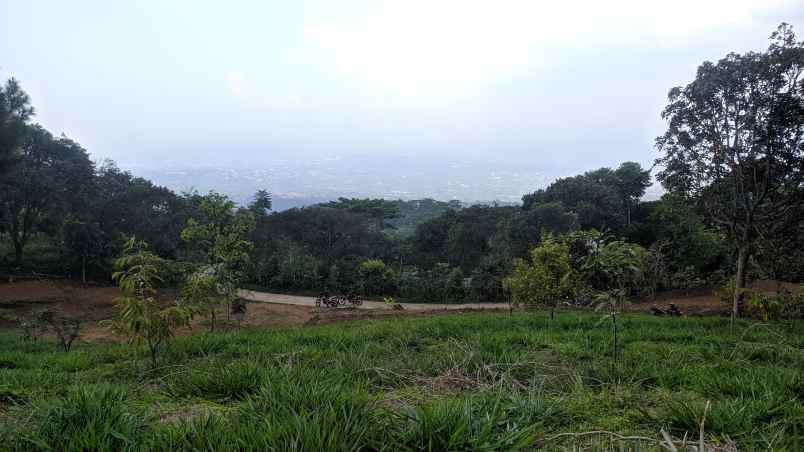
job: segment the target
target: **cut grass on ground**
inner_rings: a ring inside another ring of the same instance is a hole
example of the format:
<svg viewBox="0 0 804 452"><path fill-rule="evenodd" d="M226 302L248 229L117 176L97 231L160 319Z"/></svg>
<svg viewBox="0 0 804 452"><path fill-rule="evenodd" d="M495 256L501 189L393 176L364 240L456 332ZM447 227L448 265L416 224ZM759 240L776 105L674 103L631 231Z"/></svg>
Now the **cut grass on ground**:
<svg viewBox="0 0 804 452"><path fill-rule="evenodd" d="M534 448L600 450L660 450L661 429L680 440L686 436L697 442L702 418L708 448L737 446L741 450L801 450L804 446L804 323L766 324L739 322L732 333L727 320L716 318L658 318L635 314L620 316L620 353L617 362L612 358L610 325L592 314L562 313L553 321L538 313L468 313L425 318L399 318L341 323L319 327L196 334L174 339L157 369L149 369L145 357L125 344L82 344L65 354L52 343L22 342L14 335L0 335L0 450L530 450ZM569 435L602 430L633 438L627 440L608 433Z"/></svg>

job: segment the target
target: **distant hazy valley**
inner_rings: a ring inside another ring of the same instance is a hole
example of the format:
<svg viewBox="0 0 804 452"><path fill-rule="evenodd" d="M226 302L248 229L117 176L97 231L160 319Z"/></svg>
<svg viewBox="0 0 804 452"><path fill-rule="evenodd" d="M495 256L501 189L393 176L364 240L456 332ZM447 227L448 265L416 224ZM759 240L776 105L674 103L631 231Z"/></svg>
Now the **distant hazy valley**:
<svg viewBox="0 0 804 452"><path fill-rule="evenodd" d="M193 165L183 164L168 164L162 167L150 166L124 166L135 174L177 191L194 189L203 193L212 189L224 192L239 202L247 200L258 189L266 189L273 194L275 210L280 210L332 200L341 197L366 197L392 199L416 199L431 198L444 201L457 200L467 203L496 201L505 204L520 202L523 194L545 185L550 181L535 168L519 167L512 165L451 161L438 164L403 158L379 161L368 158L335 158L300 163L283 160L248 167L242 164Z"/></svg>

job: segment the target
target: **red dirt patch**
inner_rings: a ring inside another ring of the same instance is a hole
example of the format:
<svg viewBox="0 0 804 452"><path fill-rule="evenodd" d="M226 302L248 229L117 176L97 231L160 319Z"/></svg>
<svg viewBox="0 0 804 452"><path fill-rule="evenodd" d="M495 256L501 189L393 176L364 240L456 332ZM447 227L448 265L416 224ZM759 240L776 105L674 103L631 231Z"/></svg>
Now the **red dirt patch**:
<svg viewBox="0 0 804 452"><path fill-rule="evenodd" d="M0 283L0 331L9 331L17 328L15 319L33 317L36 312L46 309L52 309L67 317L79 319L83 322L79 340L86 342L97 342L118 341L124 339L99 324L100 320L112 319L116 313L115 301L121 294L118 288L114 287L83 286L77 283L58 281L30 281L8 282ZM268 327L302 325L308 322L312 316L308 307L261 303L249 303L246 316L241 327ZM189 330L180 330L179 335L209 329L204 319L196 319ZM220 317L224 319L215 327L224 330L233 329L239 327L233 322L226 322L225 310Z"/></svg>
<svg viewBox="0 0 804 452"><path fill-rule="evenodd" d="M651 308L654 306L664 310L668 308L670 304L675 304L684 314L691 315L729 315L731 309L729 305L725 304L716 295L694 295L688 296L677 295L673 296L665 296L657 297L655 301L647 300L636 302L626 308L630 311L651 313Z"/></svg>
<svg viewBox="0 0 804 452"><path fill-rule="evenodd" d="M687 292L680 290L669 291L658 294L653 300L645 299L635 302L628 307L629 311L651 313L651 307L655 306L665 310L671 303L676 305L683 313L691 315L719 315L728 316L731 312L731 305L722 301L716 294L715 288L703 288ZM751 289L762 292L773 297L779 289L797 290L801 285L795 283L767 280L757 280L750 284Z"/></svg>
<svg viewBox="0 0 804 452"><path fill-rule="evenodd" d="M103 320L112 318L116 312L114 300L122 294L116 287L83 286L76 283L57 281L20 281L12 283L0 283L0 331L10 331L16 329L16 318L32 318L38 310L51 309L83 322L79 340L85 342L104 342L125 340L122 336L115 335L107 328L98 323ZM233 321L227 321L225 308L219 312L216 330L231 330L239 328L263 328L325 324L343 321L377 319L398 316L452 314L467 311L438 309L429 310L413 309L408 310L374 309L350 309L316 310L310 306L287 304L254 302L247 304L247 313L241 325ZM177 334L184 335L209 329L208 320L196 317L189 329L178 330Z"/></svg>
<svg viewBox="0 0 804 452"><path fill-rule="evenodd" d="M53 309L65 315L82 321L80 341L89 342L119 341L123 339L99 325L99 321L112 318L116 312L114 300L121 295L117 287L86 286L76 283L60 281L20 281L11 283L0 282L0 331L9 331L16 328L15 318L31 318L36 312L45 309ZM308 305L255 302L247 304L247 313L241 325L226 320L226 311L222 309L216 329L257 328L326 324L349 320L366 320L402 316L418 315L427 316L483 310L487 304L466 305L475 309L453 309L447 310L435 304L432 309L406 309L400 310L384 309L338 309L317 311ZM679 291L666 292L658 295L655 300L645 300L633 303L627 309L633 312L649 312L654 305L664 309L672 302L687 315L729 315L729 306L721 302L711 289L703 289L689 294ZM190 329L179 330L179 334L188 334L209 329L206 319L195 319ZM761 290L771 292L776 288L775 282L759 282L754 286ZM507 305L494 305L493 310L507 309Z"/></svg>
<svg viewBox="0 0 804 452"><path fill-rule="evenodd" d="M82 286L73 282L51 281L21 281L12 283L0 283L0 329L6 328L13 325L13 319L32 315L37 311L45 309L53 309L68 317L77 318L83 321L94 322L111 317L114 312L114 299L120 296L119 289L112 287Z"/></svg>

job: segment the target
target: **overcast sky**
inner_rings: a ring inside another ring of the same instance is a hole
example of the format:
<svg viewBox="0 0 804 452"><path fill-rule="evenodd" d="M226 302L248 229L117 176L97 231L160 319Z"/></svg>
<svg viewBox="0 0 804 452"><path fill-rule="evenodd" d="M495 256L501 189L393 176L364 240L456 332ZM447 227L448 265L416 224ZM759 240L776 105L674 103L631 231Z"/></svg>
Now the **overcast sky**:
<svg viewBox="0 0 804 452"><path fill-rule="evenodd" d="M274 159L307 160L336 156L413 157L432 167L455 159L537 168L549 178L632 159L647 165L656 157L652 144L665 127L659 116L670 87L690 81L701 61L718 59L728 52L766 49L768 35L784 20L804 35L804 3L799 0L549 1L381 0L189 1L73 1L4 0L0 18L0 78L17 77L33 99L39 121L56 133L63 132L82 143L96 158L111 157L125 167L215 163L249 167L270 165Z"/></svg>

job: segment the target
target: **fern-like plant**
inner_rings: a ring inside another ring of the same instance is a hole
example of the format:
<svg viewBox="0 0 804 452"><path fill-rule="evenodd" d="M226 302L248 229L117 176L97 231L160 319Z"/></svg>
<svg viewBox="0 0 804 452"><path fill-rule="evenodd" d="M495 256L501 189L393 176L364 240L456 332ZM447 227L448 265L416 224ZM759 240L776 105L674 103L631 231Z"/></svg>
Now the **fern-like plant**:
<svg viewBox="0 0 804 452"><path fill-rule="evenodd" d="M186 283L182 289L180 298L182 305L192 309L193 313L199 312L208 317L210 322L210 331L215 331L217 312L218 309L226 299L226 291L218 285L219 279L216 275L215 267L210 266L206 266L188 277Z"/></svg>
<svg viewBox="0 0 804 452"><path fill-rule="evenodd" d="M173 335L176 329L188 325L190 315L190 311L177 303L167 307L161 307L157 299L158 285L162 281L159 275L165 261L161 258L148 250L147 244L132 237L126 243L123 255L115 261L116 272L112 275L125 296L117 298L118 316L107 323L114 331L127 336L131 344L137 346L145 345L148 350L152 365L156 367L158 354Z"/></svg>

